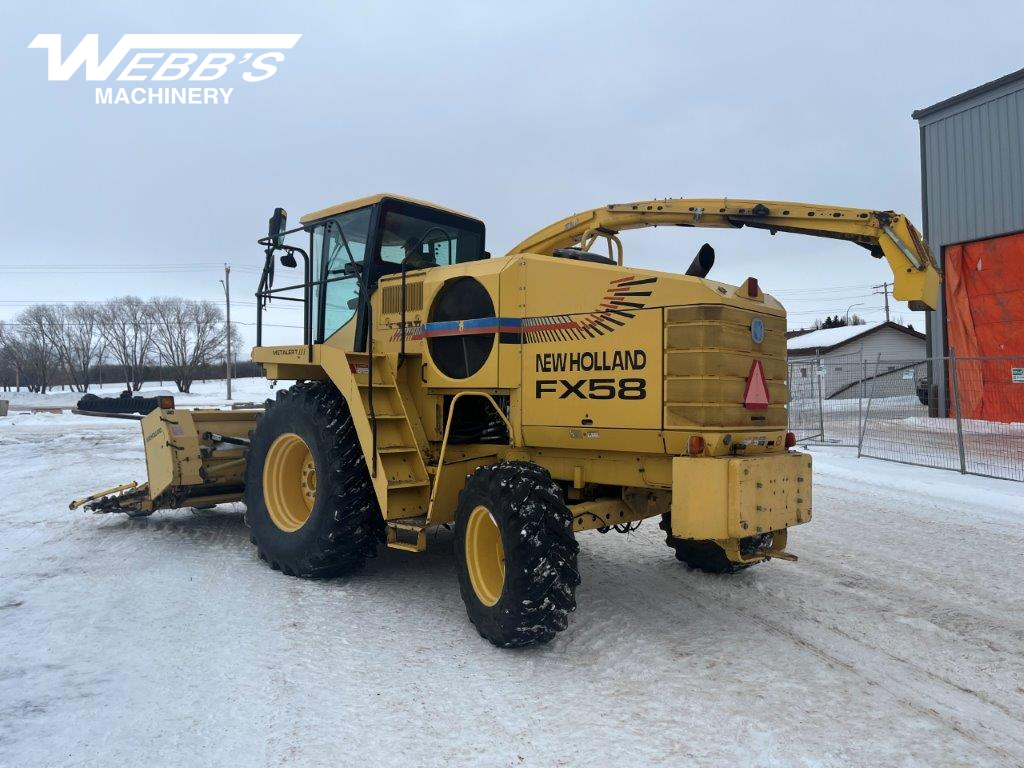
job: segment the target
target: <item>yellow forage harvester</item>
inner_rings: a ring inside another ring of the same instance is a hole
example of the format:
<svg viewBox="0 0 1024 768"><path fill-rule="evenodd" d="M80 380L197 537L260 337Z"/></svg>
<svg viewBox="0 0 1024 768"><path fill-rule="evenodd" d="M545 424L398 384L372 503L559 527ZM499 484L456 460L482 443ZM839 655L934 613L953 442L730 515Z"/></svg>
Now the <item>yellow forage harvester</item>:
<svg viewBox="0 0 1024 768"><path fill-rule="evenodd" d="M271 218L258 294L257 345L251 353L270 379L296 381L264 409L232 412L157 408L141 420L149 479L75 502L93 510L148 514L160 509L242 500L258 556L289 576L326 577L355 572L381 545L421 553L434 526L453 525L458 576L468 615L483 637L502 647L544 642L566 627L579 581L576 534L590 529L628 531L647 518L657 518L676 557L693 568L729 574L773 558L796 560L787 549L787 530L812 518L811 461L787 431L786 310L751 277L738 287L708 279L715 252L706 244L682 274L627 267L620 233L660 225L718 228L748 227L847 240L888 261L895 278L894 296L921 310L936 307L940 280L933 257L913 225L899 213L760 200L670 199L611 205L575 214L531 235L501 259L486 253L484 224L471 216L410 198L381 194L315 211L289 231L282 208ZM272 300L293 299L303 306L303 343L283 346L262 345L262 309ZM302 275L274 286L276 262Z"/></svg>

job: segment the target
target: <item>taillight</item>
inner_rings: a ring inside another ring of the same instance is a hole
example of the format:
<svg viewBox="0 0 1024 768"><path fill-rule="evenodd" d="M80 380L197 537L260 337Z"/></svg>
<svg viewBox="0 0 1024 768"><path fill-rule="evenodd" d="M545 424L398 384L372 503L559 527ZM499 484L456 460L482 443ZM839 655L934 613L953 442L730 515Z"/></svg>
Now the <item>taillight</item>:
<svg viewBox="0 0 1024 768"><path fill-rule="evenodd" d="M688 444L688 453L691 455L699 455L703 453L705 448L705 441L702 435L693 435L689 437Z"/></svg>
<svg viewBox="0 0 1024 768"><path fill-rule="evenodd" d="M158 396L158 408L165 410L171 410L175 408L174 396Z"/></svg>
<svg viewBox="0 0 1024 768"><path fill-rule="evenodd" d="M788 449L795 447L797 442L796 435L792 432L787 432L785 436L785 447Z"/></svg>
<svg viewBox="0 0 1024 768"><path fill-rule="evenodd" d="M750 276L752 277L748 277L747 284L747 292L749 297L753 298L757 298L759 294L759 284L757 278Z"/></svg>

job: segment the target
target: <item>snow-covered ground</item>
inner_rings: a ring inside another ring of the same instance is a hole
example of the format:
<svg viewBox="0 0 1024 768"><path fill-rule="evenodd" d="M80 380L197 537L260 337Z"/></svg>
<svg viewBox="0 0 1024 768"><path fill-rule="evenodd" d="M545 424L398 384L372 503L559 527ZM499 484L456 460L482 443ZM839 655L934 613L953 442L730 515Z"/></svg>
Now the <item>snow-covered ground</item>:
<svg viewBox="0 0 1024 768"><path fill-rule="evenodd" d="M673 558L652 521L630 536L582 534L580 605L568 629L546 647L512 651L496 650L474 632L461 604L446 530L435 535L425 555L385 551L355 578L320 582L290 579L256 561L238 508L162 513L140 520L67 511L68 499L145 474L137 423L54 414L18 414L0 421L0 766L104 765L563 766L588 765L971 766L1024 765L1024 485L854 458L847 449L816 449L815 521L790 534L799 563L772 562L729 578L690 572Z"/></svg>

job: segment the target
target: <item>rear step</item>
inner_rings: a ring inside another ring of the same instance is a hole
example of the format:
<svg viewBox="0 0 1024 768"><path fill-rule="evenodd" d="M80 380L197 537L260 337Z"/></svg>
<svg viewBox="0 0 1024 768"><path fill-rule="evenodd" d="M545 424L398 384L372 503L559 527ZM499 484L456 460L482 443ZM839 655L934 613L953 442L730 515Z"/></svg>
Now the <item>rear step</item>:
<svg viewBox="0 0 1024 768"><path fill-rule="evenodd" d="M413 518L404 518L387 522L387 544L389 548L412 552L423 552L426 548L426 531L428 524L425 516Z"/></svg>

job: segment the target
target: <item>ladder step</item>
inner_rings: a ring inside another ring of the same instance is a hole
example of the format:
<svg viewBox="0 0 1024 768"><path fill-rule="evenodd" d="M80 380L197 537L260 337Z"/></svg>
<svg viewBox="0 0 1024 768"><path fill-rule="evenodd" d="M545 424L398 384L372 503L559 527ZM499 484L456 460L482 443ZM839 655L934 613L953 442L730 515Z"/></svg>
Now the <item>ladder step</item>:
<svg viewBox="0 0 1024 768"><path fill-rule="evenodd" d="M415 542L408 542L397 539L387 541L387 547L391 549L418 553L419 552L425 551L425 544L421 545L418 540Z"/></svg>
<svg viewBox="0 0 1024 768"><path fill-rule="evenodd" d="M378 453L384 455L411 453L418 452L418 448L411 446L390 446L378 448Z"/></svg>
<svg viewBox="0 0 1024 768"><path fill-rule="evenodd" d="M368 412L367 415L371 422L374 418L379 421L390 420L405 420L405 416L401 414L385 413L376 413L371 416Z"/></svg>
<svg viewBox="0 0 1024 768"><path fill-rule="evenodd" d="M428 480L414 480L412 481L404 481L393 483L389 481L388 486L388 491L409 488L424 487L429 485Z"/></svg>
<svg viewBox="0 0 1024 768"><path fill-rule="evenodd" d="M387 544L389 548L412 552L423 552L426 548L426 516L417 518L405 518L387 522ZM400 537L400 532L406 534L405 538ZM409 534L414 535L410 539Z"/></svg>
<svg viewBox="0 0 1024 768"><path fill-rule="evenodd" d="M402 518L386 522L388 526L402 530L413 531L417 531L425 529L428 525L427 518L424 516L413 518Z"/></svg>
<svg viewBox="0 0 1024 768"><path fill-rule="evenodd" d="M372 384L374 389L386 389L393 390L397 389L397 385L394 383L380 381L376 381ZM362 389L369 389L370 386L369 382L357 382L358 387Z"/></svg>

